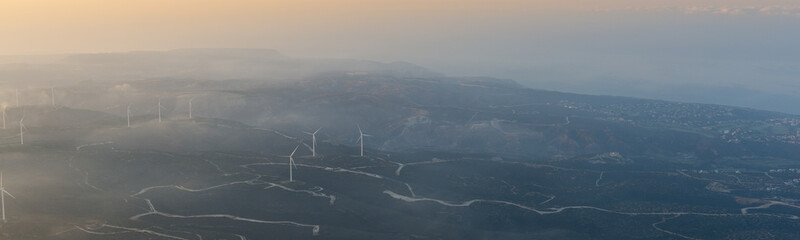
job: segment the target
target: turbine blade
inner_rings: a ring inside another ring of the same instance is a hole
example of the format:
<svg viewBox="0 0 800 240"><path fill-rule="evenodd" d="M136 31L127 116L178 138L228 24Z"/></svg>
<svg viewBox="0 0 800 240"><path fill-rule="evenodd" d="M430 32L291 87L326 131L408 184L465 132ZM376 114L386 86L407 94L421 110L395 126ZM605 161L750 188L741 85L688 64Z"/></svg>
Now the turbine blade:
<svg viewBox="0 0 800 240"><path fill-rule="evenodd" d="M372 135L364 134L363 135L363 136L368 137L372 137Z"/></svg>
<svg viewBox="0 0 800 240"><path fill-rule="evenodd" d="M2 190L2 192L6 194L15 199L17 198L15 197L7 191L6 190Z"/></svg>
<svg viewBox="0 0 800 240"><path fill-rule="evenodd" d="M296 147L290 155L291 156L293 156L295 152L296 152L300 145L297 145Z"/></svg>
<svg viewBox="0 0 800 240"><path fill-rule="evenodd" d="M322 127L319 128L315 131L314 131L312 135L314 135L322 129Z"/></svg>
<svg viewBox="0 0 800 240"><path fill-rule="evenodd" d="M357 124L357 128L358 127L360 133L363 133L362 128L361 130L360 125Z"/></svg>
<svg viewBox="0 0 800 240"><path fill-rule="evenodd" d="M360 143L362 140L362 136L360 136L356 142L356 144Z"/></svg>
<svg viewBox="0 0 800 240"><path fill-rule="evenodd" d="M314 133L310 133L310 132L303 131L303 133L310 135L314 135Z"/></svg>

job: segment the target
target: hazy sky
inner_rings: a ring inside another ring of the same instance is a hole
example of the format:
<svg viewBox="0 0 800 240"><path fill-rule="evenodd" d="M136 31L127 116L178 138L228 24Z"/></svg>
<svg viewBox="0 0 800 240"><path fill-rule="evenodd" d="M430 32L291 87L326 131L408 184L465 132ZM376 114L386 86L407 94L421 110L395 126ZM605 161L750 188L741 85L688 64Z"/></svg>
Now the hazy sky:
<svg viewBox="0 0 800 240"><path fill-rule="evenodd" d="M87 52L120 51L152 49L169 49L187 47L257 47L270 48L306 55L345 55L352 50L362 52L378 51L381 42L374 42L365 46L360 44L369 40L384 40L391 44L402 44L392 40L396 38L411 42L404 45L423 44L445 44L460 38L486 34L481 30L511 25L507 27L563 28L565 19L587 19L595 11L653 11L670 8L699 12L703 9L721 8L738 9L752 7L795 7L799 5L790 1L736 0L715 1L705 0L579 0L575 1L545 0L316 0L257 1L253 0L222 1L212 0L26 0L22 1L0 1L0 29L3 33L0 43L0 54ZM358 42L362 49L354 49L353 41Z"/></svg>
<svg viewBox="0 0 800 240"><path fill-rule="evenodd" d="M289 56L358 58L385 61L408 61L452 75L480 75L512 78L533 87L586 93L646 97L685 101L732 104L800 113L800 108L783 102L800 97L800 53L797 46L800 34L800 3L795 0L578 0L574 1L554 0L342 0L230 1L208 0L27 0L23 1L0 1L0 55L98 52L210 47L263 48L275 49Z"/></svg>

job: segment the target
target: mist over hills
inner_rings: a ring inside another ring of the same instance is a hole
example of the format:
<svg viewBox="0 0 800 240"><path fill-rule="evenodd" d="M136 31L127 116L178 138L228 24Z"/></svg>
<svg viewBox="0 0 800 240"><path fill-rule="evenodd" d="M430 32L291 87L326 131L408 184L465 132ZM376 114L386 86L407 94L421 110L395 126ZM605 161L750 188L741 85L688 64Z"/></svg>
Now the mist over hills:
<svg viewBox="0 0 800 240"><path fill-rule="evenodd" d="M21 87L74 83L87 80L120 82L156 78L208 80L255 79L271 81L302 78L325 72L362 72L386 73L410 76L439 76L439 74L409 63L381 63L372 61L343 59L307 59L289 58L273 50L259 49L180 49L171 51L145 51L120 53L75 54L38 56L0 56L0 81L14 84Z"/></svg>
<svg viewBox="0 0 800 240"><path fill-rule="evenodd" d="M171 51L65 55L51 63L38 62L30 65L6 64L12 70L0 71L6 87L1 94L5 106L12 106L18 90L22 104L47 105L51 100L50 86L58 86L55 96L60 105L76 109L96 111L121 117L130 105L135 119L152 118L158 114L156 103L162 101L165 119L182 119L188 116L189 100L193 101L196 117L231 120L255 127L270 126L277 129L298 133L319 127L325 128L329 137L342 142L352 142L355 125L360 125L375 136L366 144L377 149L397 152L426 150L498 154L521 157L535 156L545 158L557 155L594 154L609 152L674 155L679 151L716 158L729 155L760 154L788 157L797 152L783 145L795 138L797 127L792 123L793 115L731 107L627 98L584 95L529 89L509 80L487 78L449 77L406 63L387 64L368 61L337 59L330 60L289 58L273 50L233 49L183 49ZM749 125L745 133L738 131L738 136L725 136L743 125ZM50 75L54 77L29 81L35 75ZM54 67L56 72L41 72ZM786 119L785 123L776 123L777 119ZM55 115L49 121L62 118Z"/></svg>
<svg viewBox="0 0 800 240"><path fill-rule="evenodd" d="M0 94L6 127L0 130L0 169L5 175L4 185L17 199L6 198L9 220L0 226L4 237L16 239L404 239L611 239L630 238L671 239L679 237L749 239L770 236L786 239L798 237L800 196L797 186L800 149L800 116L735 107L565 93L526 88L511 80L482 77L448 77L411 64L338 59L292 59L271 50L225 49L187 49L170 51L0 58ZM287 161L294 148L295 168ZM359 142L359 128L367 135ZM322 129L314 138L307 133Z"/></svg>

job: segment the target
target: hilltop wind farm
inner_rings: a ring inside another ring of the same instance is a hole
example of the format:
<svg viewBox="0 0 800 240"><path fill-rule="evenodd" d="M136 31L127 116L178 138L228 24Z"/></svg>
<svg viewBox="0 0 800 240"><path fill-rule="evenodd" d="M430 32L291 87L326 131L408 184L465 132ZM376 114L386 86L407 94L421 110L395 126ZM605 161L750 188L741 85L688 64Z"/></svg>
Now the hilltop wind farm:
<svg viewBox="0 0 800 240"><path fill-rule="evenodd" d="M526 88L508 79L449 77L416 66L345 60L299 60L262 51L269 63L305 70L279 79L243 79L231 74L221 79L192 79L194 66L169 78L154 76L141 81L108 76L87 81L83 75L61 81L58 88L12 81L4 83L0 96L3 103L4 128L0 133L0 161L3 220L0 237L10 239L529 239L533 238L564 239L711 239L796 238L800 220L798 154L797 115L725 106L564 93ZM205 66L241 59L241 51L203 49L147 53L193 59ZM50 64L86 70L85 75L102 74L105 67L79 61L107 56L85 55ZM114 55L140 74L135 66L142 53ZM10 79L21 71L0 71L0 78Z"/></svg>
<svg viewBox="0 0 800 240"><path fill-rule="evenodd" d="M379 239L383 240L608 239L800 239L800 37L800 2L785 0L680 0L658 1L620 0L432 0L254 0L232 1L196 0L28 0L0 2L0 112L0 239L35 240L141 240Z"/></svg>

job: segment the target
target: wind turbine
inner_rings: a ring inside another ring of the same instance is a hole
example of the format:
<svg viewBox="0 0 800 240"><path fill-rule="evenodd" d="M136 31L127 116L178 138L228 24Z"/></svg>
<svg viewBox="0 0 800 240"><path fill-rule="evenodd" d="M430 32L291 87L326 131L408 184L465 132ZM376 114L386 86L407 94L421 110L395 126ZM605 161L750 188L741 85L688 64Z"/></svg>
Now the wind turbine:
<svg viewBox="0 0 800 240"><path fill-rule="evenodd" d="M15 89L16 105L18 107L20 106L19 95L19 90L17 89Z"/></svg>
<svg viewBox="0 0 800 240"><path fill-rule="evenodd" d="M159 99L158 102L158 119L159 123L162 122L162 118L161 109L163 108L161 104L161 99Z"/></svg>
<svg viewBox="0 0 800 240"><path fill-rule="evenodd" d="M192 97L189 101L189 119L192 119L192 103L193 99Z"/></svg>
<svg viewBox="0 0 800 240"><path fill-rule="evenodd" d="M131 124L130 118L131 112L131 104L128 104L127 107L127 112L126 110L127 116L127 125L129 129Z"/></svg>
<svg viewBox="0 0 800 240"><path fill-rule="evenodd" d="M15 197L5 190L3 185L2 182L2 172L0 172L0 203L2 206L2 218L3 222L8 222L6 221L5 212L4 197L6 194L15 199L17 199Z"/></svg>
<svg viewBox="0 0 800 240"><path fill-rule="evenodd" d="M301 145L298 145L288 157L289 159L289 172L290 182L293 182L293 174L292 167L294 166L295 170L297 168L295 163L293 159L293 156L299 147Z"/></svg>
<svg viewBox="0 0 800 240"><path fill-rule="evenodd" d="M24 112L19 122L20 130L20 141L21 145L24 145L24 133L23 129L26 130L28 130L27 129L23 123L24 117Z"/></svg>
<svg viewBox="0 0 800 240"><path fill-rule="evenodd" d="M3 129L6 129L6 108L4 105L2 108L3 127Z"/></svg>
<svg viewBox="0 0 800 240"><path fill-rule="evenodd" d="M366 137L370 137L372 135L364 134L363 132L359 125L356 126L358 127L360 136L357 142L360 142L360 156L364 157L364 139L363 139L366 135Z"/></svg>
<svg viewBox="0 0 800 240"><path fill-rule="evenodd" d="M312 133L308 132L303 132L305 133L312 136L312 156L315 157L316 157L316 153L315 149L316 145L316 133L320 131L321 129L321 127Z"/></svg>

